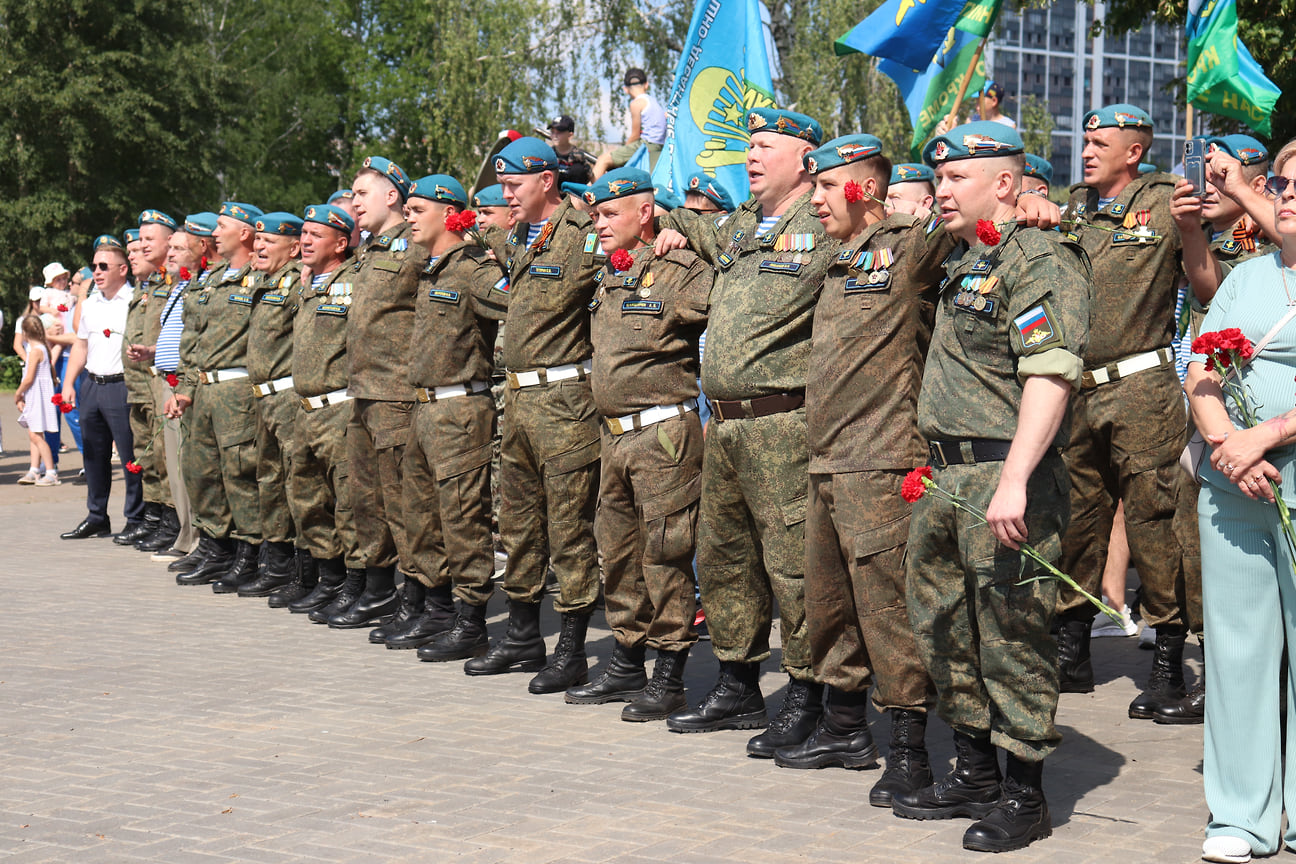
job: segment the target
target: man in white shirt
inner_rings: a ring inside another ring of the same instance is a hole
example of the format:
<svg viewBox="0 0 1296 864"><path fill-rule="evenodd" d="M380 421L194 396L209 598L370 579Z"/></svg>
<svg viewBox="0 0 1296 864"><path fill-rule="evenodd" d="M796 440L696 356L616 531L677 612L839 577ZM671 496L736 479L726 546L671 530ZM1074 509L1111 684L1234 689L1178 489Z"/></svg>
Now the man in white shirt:
<svg viewBox="0 0 1296 864"><path fill-rule="evenodd" d="M83 368L87 374L81 393L80 411L84 445L83 460L87 483L87 517L74 529L61 535L64 540L108 536L111 532L107 509L112 480L112 444L125 461L134 452L122 363L122 340L132 291L127 282L128 269L125 249L116 238L106 234L96 240L92 267L97 293L88 297L83 304L62 395L64 404L78 406L78 396L73 384ZM124 516L129 523L142 518L143 510L141 475L130 470L131 463L126 463Z"/></svg>

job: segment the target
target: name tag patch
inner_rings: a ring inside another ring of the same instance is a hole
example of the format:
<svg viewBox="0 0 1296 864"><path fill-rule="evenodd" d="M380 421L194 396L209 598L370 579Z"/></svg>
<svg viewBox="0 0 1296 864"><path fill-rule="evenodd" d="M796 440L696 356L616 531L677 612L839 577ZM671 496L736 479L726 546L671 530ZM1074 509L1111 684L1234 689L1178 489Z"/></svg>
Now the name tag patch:
<svg viewBox="0 0 1296 864"><path fill-rule="evenodd" d="M251 294L236 293L229 295L228 302L244 305L252 305L253 299Z"/></svg>
<svg viewBox="0 0 1296 864"><path fill-rule="evenodd" d="M765 272L797 276L803 265L801 262L764 260L759 266L759 272Z"/></svg>
<svg viewBox="0 0 1296 864"><path fill-rule="evenodd" d="M347 314L348 306L346 305L334 303L325 303L319 305L316 310L317 314L344 316Z"/></svg>
<svg viewBox="0 0 1296 864"><path fill-rule="evenodd" d="M530 275L541 278L554 279L558 279L562 278L564 268L560 265L550 265L534 264L529 267Z"/></svg>
<svg viewBox="0 0 1296 864"><path fill-rule="evenodd" d="M282 306L286 299L286 295L277 293L267 293L262 295L261 301L271 305Z"/></svg>
<svg viewBox="0 0 1296 864"><path fill-rule="evenodd" d="M629 299L622 302L621 310L623 314L644 314L657 315L661 313L663 309L663 301L659 300Z"/></svg>
<svg viewBox="0 0 1296 864"><path fill-rule="evenodd" d="M461 292L435 288L428 291L428 296L431 301L452 304L458 304Z"/></svg>

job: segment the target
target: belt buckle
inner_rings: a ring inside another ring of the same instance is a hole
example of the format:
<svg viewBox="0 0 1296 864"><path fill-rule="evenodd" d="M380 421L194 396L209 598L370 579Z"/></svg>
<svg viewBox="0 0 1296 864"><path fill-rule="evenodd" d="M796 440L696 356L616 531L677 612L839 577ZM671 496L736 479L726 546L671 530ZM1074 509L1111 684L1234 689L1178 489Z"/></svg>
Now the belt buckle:
<svg viewBox="0 0 1296 864"><path fill-rule="evenodd" d="M934 462L937 462L937 467L942 468L947 468L950 464L945 455L941 441L933 441L929 443L929 450Z"/></svg>
<svg viewBox="0 0 1296 864"><path fill-rule="evenodd" d="M416 393L418 401L422 403L430 403L431 399L429 391L427 388L417 388Z"/></svg>

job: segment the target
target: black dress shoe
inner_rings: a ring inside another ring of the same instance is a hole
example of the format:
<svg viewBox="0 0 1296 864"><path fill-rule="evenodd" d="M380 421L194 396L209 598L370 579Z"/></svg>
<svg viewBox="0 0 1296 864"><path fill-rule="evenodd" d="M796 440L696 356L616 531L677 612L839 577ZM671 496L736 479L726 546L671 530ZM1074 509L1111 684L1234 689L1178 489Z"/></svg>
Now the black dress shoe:
<svg viewBox="0 0 1296 864"><path fill-rule="evenodd" d="M111 535L111 527L109 521L92 521L87 518L72 530L61 534L60 539L84 539L94 537L105 537Z"/></svg>
<svg viewBox="0 0 1296 864"><path fill-rule="evenodd" d="M113 537L114 544L121 546L132 546L139 540L152 532L154 526L143 520L128 522L124 530Z"/></svg>

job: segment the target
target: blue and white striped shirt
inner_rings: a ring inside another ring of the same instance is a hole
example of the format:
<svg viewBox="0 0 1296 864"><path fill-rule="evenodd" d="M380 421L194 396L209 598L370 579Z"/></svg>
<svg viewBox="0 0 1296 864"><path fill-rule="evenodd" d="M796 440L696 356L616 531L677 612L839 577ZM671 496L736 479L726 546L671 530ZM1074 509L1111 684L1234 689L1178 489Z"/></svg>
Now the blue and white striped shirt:
<svg viewBox="0 0 1296 864"><path fill-rule="evenodd" d="M183 298L189 279L175 284L160 314L161 328L156 345L154 364L162 372L173 372L178 369L180 361L180 343L184 328L183 315Z"/></svg>

